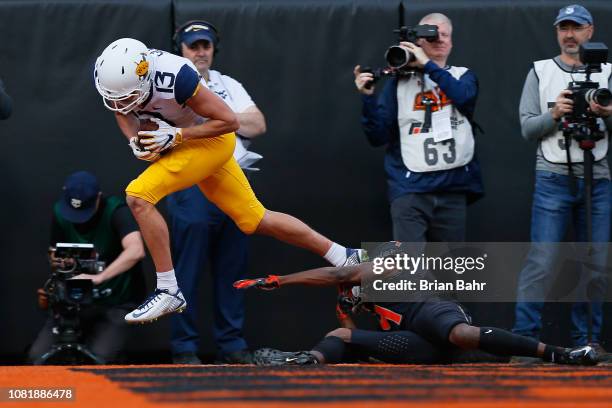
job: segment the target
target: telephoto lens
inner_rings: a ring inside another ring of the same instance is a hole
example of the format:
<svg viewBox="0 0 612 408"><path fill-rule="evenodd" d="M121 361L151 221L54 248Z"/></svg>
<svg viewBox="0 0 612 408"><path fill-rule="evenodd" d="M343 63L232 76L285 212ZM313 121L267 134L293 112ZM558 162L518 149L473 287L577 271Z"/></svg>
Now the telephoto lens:
<svg viewBox="0 0 612 408"><path fill-rule="evenodd" d="M592 89L587 92L585 96L588 103L594 102L600 105L605 107L609 105L612 98L612 94L609 89L603 88L598 89Z"/></svg>
<svg viewBox="0 0 612 408"><path fill-rule="evenodd" d="M399 46L392 46L387 49L385 54L385 58L390 67L393 68L398 69L403 67L414 60L414 56L411 52L404 48Z"/></svg>

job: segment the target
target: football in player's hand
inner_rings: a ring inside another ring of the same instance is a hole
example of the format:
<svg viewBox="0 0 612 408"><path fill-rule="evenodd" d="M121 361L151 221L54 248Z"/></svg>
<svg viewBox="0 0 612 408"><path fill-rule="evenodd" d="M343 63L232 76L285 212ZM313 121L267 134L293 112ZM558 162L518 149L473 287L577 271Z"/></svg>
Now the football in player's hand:
<svg viewBox="0 0 612 408"><path fill-rule="evenodd" d="M140 120L140 124L139 129L141 131L147 131L158 130L159 127L158 124L150 120L146 119L144 120Z"/></svg>
<svg viewBox="0 0 612 408"><path fill-rule="evenodd" d="M149 131L158 130L159 126L157 123L151 120L147 119L142 119L140 120L139 121L139 131ZM138 135L137 138L136 143L138 147L141 151L145 151L145 145L142 144L141 141L143 138L147 138L147 136L142 136Z"/></svg>

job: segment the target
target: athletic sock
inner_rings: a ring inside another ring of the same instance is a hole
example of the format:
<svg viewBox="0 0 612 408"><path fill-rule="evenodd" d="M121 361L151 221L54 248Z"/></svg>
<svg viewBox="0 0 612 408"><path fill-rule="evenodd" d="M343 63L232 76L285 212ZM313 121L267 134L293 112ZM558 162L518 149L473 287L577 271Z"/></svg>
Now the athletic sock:
<svg viewBox="0 0 612 408"><path fill-rule="evenodd" d="M341 266L346 262L347 257L346 252L346 248L336 243L333 243L328 251L324 256L326 260L336 267Z"/></svg>
<svg viewBox="0 0 612 408"><path fill-rule="evenodd" d="M325 360L324 362L319 361L319 363L326 363L330 364L341 363L343 358L345 349L345 345L344 341L340 338L335 336L327 336L311 349L320 353L324 356Z"/></svg>
<svg viewBox="0 0 612 408"><path fill-rule="evenodd" d="M538 357L538 349L539 341L531 338L518 335L502 329L491 327L480 327L480 334L479 349L496 355L507 356L519 356Z"/></svg>
<svg viewBox="0 0 612 408"><path fill-rule="evenodd" d="M171 294L175 294L178 290L178 286L175 275L174 269L167 272L157 272L157 289L168 289Z"/></svg>

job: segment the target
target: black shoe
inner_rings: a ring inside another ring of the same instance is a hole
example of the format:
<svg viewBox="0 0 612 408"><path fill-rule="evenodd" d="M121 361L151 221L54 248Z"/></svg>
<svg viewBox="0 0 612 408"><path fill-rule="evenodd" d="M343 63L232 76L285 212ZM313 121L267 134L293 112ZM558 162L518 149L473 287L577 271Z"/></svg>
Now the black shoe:
<svg viewBox="0 0 612 408"><path fill-rule="evenodd" d="M578 365L591 366L596 365L599 361L598 355L593 347L586 345L588 346L584 346L571 349L566 349L565 354L555 354L555 358L553 362L559 364Z"/></svg>
<svg viewBox="0 0 612 408"><path fill-rule="evenodd" d="M587 345L591 347L594 349L598 356L599 360L599 362L612 362L612 353L607 352L601 345L600 343L590 343Z"/></svg>
<svg viewBox="0 0 612 408"><path fill-rule="evenodd" d="M253 364L253 353L247 349L239 350L234 352L226 353L222 354L221 357L214 363L223 364Z"/></svg>
<svg viewBox="0 0 612 408"><path fill-rule="evenodd" d="M172 360L174 364L195 365L201 365L202 362L197 355L193 352L184 352L178 353L172 355Z"/></svg>
<svg viewBox="0 0 612 408"><path fill-rule="evenodd" d="M313 354L307 351L289 352L284 352L279 350L268 348L257 349L253 354L253 359L256 365L265 366L296 365L303 365L318 364L319 362Z"/></svg>

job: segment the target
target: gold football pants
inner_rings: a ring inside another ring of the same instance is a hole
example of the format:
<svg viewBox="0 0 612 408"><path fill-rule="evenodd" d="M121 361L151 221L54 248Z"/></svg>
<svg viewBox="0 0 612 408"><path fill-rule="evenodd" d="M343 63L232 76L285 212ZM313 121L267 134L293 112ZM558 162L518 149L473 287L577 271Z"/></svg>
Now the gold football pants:
<svg viewBox="0 0 612 408"><path fill-rule="evenodd" d="M255 195L248 181L233 156L236 141L234 132L217 137L188 140L172 149L151 165L126 187L127 195L140 198L154 205L165 196L197 184L205 196L231 218L242 231L247 234L253 233L264 216L265 209Z"/></svg>

